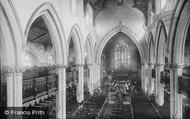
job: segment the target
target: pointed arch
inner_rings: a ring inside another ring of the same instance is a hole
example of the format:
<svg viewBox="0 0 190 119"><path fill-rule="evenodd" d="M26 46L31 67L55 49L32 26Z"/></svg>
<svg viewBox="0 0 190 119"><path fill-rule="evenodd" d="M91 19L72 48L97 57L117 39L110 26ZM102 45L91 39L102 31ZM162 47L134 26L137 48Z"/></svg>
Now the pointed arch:
<svg viewBox="0 0 190 119"><path fill-rule="evenodd" d="M36 19L41 16L46 24L50 34L51 40L55 53L55 59L57 64L65 65L67 64L66 51L66 40L64 35L64 31L61 23L57 13L55 9L51 3L47 2L48 3L44 3L37 8L32 14L28 22L27 23L27 27L26 25L25 31L24 33L26 38L25 39L24 43L26 46L27 38L28 34L31 26Z"/></svg>
<svg viewBox="0 0 190 119"><path fill-rule="evenodd" d="M155 37L156 41L155 39L156 43L156 63L164 64L165 60L165 56L168 51L168 46L167 48L168 44L167 35L166 29L164 24L161 20L159 21L158 22L156 33L156 39Z"/></svg>
<svg viewBox="0 0 190 119"><path fill-rule="evenodd" d="M14 8L11 2L7 0L0 0L0 39L1 49L3 49L2 54L1 68L5 68L3 71L5 70L1 76L4 76L4 79L6 83L6 93L4 98L6 98L6 102L2 102L8 107L21 107L22 105L22 77L22 69L21 71L23 57L22 52L24 35L19 22L17 15L14 11ZM11 69L12 70L6 70L8 69L6 68ZM9 78L6 77L9 75Z"/></svg>
<svg viewBox="0 0 190 119"><path fill-rule="evenodd" d="M1 17L0 28L0 34L2 38L1 40L1 44L3 51L3 59L2 65L9 66L22 66L22 49L24 36L17 16L15 12L11 2L10 1L6 1L2 0L0 2L0 10Z"/></svg>
<svg viewBox="0 0 190 119"><path fill-rule="evenodd" d="M67 53L69 50L69 45L71 41L72 38L74 45L74 46L76 49L76 64L84 64L84 55L85 51L84 46L83 40L84 41L82 37L81 31L78 25L79 24L74 24L74 25L71 30L69 34L67 45Z"/></svg>
<svg viewBox="0 0 190 119"><path fill-rule="evenodd" d="M149 44L148 46L150 47L148 47L149 53L148 51L149 55L148 53L149 58L148 61L150 63L154 63L155 61L154 57L155 59L155 49L154 38L152 32L149 32L148 40Z"/></svg>
<svg viewBox="0 0 190 119"><path fill-rule="evenodd" d="M93 59L94 55L93 54L93 44L92 39L90 34L89 33L86 39L85 46L87 54L88 60L89 58L88 64L92 64L94 62Z"/></svg>
<svg viewBox="0 0 190 119"><path fill-rule="evenodd" d="M144 55L145 57L142 47L136 39L134 34L127 28L123 26L121 26L117 27L119 26L116 27L109 32L99 44L99 46L98 44L95 50L96 51L95 54L96 55L95 58L95 62L98 64L102 63L101 62L101 55L103 51L104 48L109 40L115 35L120 32L124 33L125 34L131 38L133 42L134 42L137 47L138 50L140 54L141 59L141 63L144 63L145 62L145 58Z"/></svg>
<svg viewBox="0 0 190 119"><path fill-rule="evenodd" d="M186 39L187 34L189 26L190 26L190 2L187 1L189 0L180 0L177 5L173 16L174 20L172 21L174 22L171 27L171 30L169 38L169 44L170 49L169 53L170 59L170 63L182 64L183 66L184 62L184 54Z"/></svg>

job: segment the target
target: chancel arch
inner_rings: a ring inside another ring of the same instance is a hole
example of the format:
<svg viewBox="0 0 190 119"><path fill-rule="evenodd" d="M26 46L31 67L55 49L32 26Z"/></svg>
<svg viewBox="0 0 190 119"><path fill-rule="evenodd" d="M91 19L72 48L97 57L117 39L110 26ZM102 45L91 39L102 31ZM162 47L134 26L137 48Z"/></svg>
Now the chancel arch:
<svg viewBox="0 0 190 119"><path fill-rule="evenodd" d="M142 47L136 39L135 35L127 28L123 26L118 26L120 27L115 27L114 29L110 30L110 31L103 39L100 44L100 45L97 46L95 50L95 63L100 64L101 60L101 56L104 48L106 44L113 36L119 32L121 32L125 34L131 38L136 45L139 51L141 59L142 64L143 63L145 62L144 53Z"/></svg>
<svg viewBox="0 0 190 119"><path fill-rule="evenodd" d="M114 49L114 46L111 46L118 43L119 50L116 54L117 55L121 54L120 61L124 63L126 61L126 64L129 64L129 66L126 66L130 69L128 70L123 70L127 76L126 72L127 73L126 71L133 72L131 69L133 69L136 65L140 66L138 72L137 70L133 71L137 73L136 76L140 76L141 74L141 63L145 62L144 61L144 56L142 48L138 41L135 38L132 33L127 28L120 26L121 27L117 27L109 32L100 44L98 48L97 46L96 53L95 62L96 62L100 69L97 68L98 79L100 82L100 87L106 83L107 84L103 79L108 79L105 77L109 77L115 70L114 71L110 69L109 70L109 71L104 67L108 66L102 61L105 60L109 53L105 52L106 51L110 52L109 51L111 50L106 50L107 48L105 47L109 46L113 48L110 49ZM114 40L113 41L114 37L122 35L120 36L126 37L123 39L128 39L125 44L125 40L121 41L121 43ZM134 48L135 47L136 47L137 54L138 56L132 57L136 52L134 51L135 53L130 54L130 50ZM133 60L134 62L130 62L131 60L126 60L131 58L131 59L136 58L138 59L137 64L132 65L132 63L133 63L137 60ZM127 43L127 41L133 44L133 45ZM118 64L119 67L117 68L122 67L122 66ZM131 75L128 77L132 77L135 75ZM122 44L126 46L119 46ZM113 63L109 65L111 66L115 63ZM113 42L114 43L109 43L109 42ZM121 57L125 57L124 59ZM130 47L134 46L133 48ZM119 51L120 48L121 50L121 53L120 50ZM120 57L115 56L118 58ZM124 51L125 48L126 51ZM115 74L117 72L116 70ZM122 73L122 72L123 71L119 72ZM138 80L138 81L142 82L139 80ZM109 58L112 59L114 58ZM114 69L113 66L112 68ZM133 78L136 79L138 78ZM120 35L118 35L119 33ZM99 72L101 73L98 73ZM122 48L123 47L123 49Z"/></svg>

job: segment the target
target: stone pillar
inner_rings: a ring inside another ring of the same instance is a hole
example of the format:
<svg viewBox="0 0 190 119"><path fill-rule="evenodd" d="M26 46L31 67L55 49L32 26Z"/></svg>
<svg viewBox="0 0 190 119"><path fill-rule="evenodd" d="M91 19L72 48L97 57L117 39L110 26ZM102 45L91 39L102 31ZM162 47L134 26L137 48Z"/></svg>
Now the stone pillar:
<svg viewBox="0 0 190 119"><path fill-rule="evenodd" d="M7 107L22 107L22 103L23 105L22 100L22 72L18 71L20 72L15 71L17 72L13 71L15 72L9 72L5 74L6 79L7 83Z"/></svg>
<svg viewBox="0 0 190 119"><path fill-rule="evenodd" d="M89 89L90 95L93 95L93 82L94 78L93 80L94 76L93 78L93 72L94 70L93 69L94 65L92 64L88 64L89 72L90 75L89 80L90 78L89 83Z"/></svg>
<svg viewBox="0 0 190 119"><path fill-rule="evenodd" d="M141 83L142 89L146 94L147 90L148 83L147 74L147 70L146 72L147 68L147 64L146 63L142 63L141 66Z"/></svg>
<svg viewBox="0 0 190 119"><path fill-rule="evenodd" d="M64 67L56 70L58 70L58 90L56 96L56 105L57 111L56 118L61 119L66 119L66 67Z"/></svg>
<svg viewBox="0 0 190 119"><path fill-rule="evenodd" d="M182 111L182 95L180 94L178 94L178 77L182 75L182 69L180 65L176 64L170 64L170 118L173 119L182 119L183 112Z"/></svg>
<svg viewBox="0 0 190 119"><path fill-rule="evenodd" d="M77 91L77 102L80 103L84 100L84 76L83 78L84 74L84 65L79 65L81 64L77 65L78 71L78 76Z"/></svg>
<svg viewBox="0 0 190 119"><path fill-rule="evenodd" d="M148 66L148 74L149 72L148 77L149 81L148 92L149 95L153 94L154 89L153 85L154 87L154 81L152 77L152 70L154 66L154 64L153 63L149 63Z"/></svg>
<svg viewBox="0 0 190 119"><path fill-rule="evenodd" d="M156 66L156 101L158 105L162 106L164 103L164 88L163 90L164 87L162 83L161 85L161 71L165 70L164 69L164 64L161 64L157 63Z"/></svg>
<svg viewBox="0 0 190 119"><path fill-rule="evenodd" d="M22 96L23 92L22 94L22 72L18 72L14 73L14 89L13 87L14 93L14 107L22 107L23 104L22 99L23 99Z"/></svg>
<svg viewBox="0 0 190 119"><path fill-rule="evenodd" d="M100 64L96 64L94 67L94 73L95 71L94 76L95 81L93 83L93 89L96 89L100 87L100 82L101 78L100 74L101 66Z"/></svg>
<svg viewBox="0 0 190 119"><path fill-rule="evenodd" d="M145 86L144 75L144 64L141 64L141 85L143 92L145 90Z"/></svg>

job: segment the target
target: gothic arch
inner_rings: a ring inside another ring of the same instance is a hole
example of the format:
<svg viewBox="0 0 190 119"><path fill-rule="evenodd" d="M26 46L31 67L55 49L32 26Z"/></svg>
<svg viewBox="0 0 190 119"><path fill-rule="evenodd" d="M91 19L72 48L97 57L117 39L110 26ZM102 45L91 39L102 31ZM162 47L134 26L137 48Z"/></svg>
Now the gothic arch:
<svg viewBox="0 0 190 119"><path fill-rule="evenodd" d="M149 59L148 58L149 62L148 60L149 63L154 63L155 61L154 62L155 58L154 60L155 56L155 49L154 38L152 32L150 32L148 38L149 46L148 50L150 51L148 51L149 55L148 53Z"/></svg>
<svg viewBox="0 0 190 119"><path fill-rule="evenodd" d="M1 60L4 60L1 62L1 66L5 66L5 69L6 71L3 76L6 81L7 98L6 99L7 107L18 107L22 106L22 95L19 94L22 94L22 77L21 79L22 74L21 71L22 73L21 67L22 69L22 61L23 57L22 52L23 41L24 37L23 32L19 23L19 21L13 7L11 2L6 0L1 0L0 3L0 18L1 16L0 27L1 45L3 50L1 55L3 56ZM9 69L11 68L11 70L6 70ZM7 71L9 72L8 74ZM15 86L20 86L18 87ZM8 77L9 75L9 79Z"/></svg>
<svg viewBox="0 0 190 119"><path fill-rule="evenodd" d="M177 7L173 17L177 17L177 21L172 21L175 22L176 22L176 24L174 23L172 24L171 29L170 40L169 38L170 44L170 61L171 63L184 64L184 53L186 38L187 33L188 29L190 26L190 2L187 1L189 0L180 0Z"/></svg>
<svg viewBox="0 0 190 119"><path fill-rule="evenodd" d="M12 66L16 67L17 66L21 66L22 64L22 56L20 56L22 53L22 49L24 36L22 33L21 27L18 21L18 18L12 6L12 4L10 1L6 1L2 0L1 2L0 0L0 12L1 16L0 29L0 33L2 38L1 40L1 44L3 51L3 59L2 65L8 66Z"/></svg>
<svg viewBox="0 0 190 119"><path fill-rule="evenodd" d="M84 47L84 45L82 36L81 31L79 28L78 24L75 24L72 28L71 30L68 39L69 37L67 44L67 53L69 50L69 45L71 41L72 38L74 45L75 49L76 47L76 53L77 51L76 56L77 54L76 59L76 64L84 64L84 50L85 52Z"/></svg>
<svg viewBox="0 0 190 119"><path fill-rule="evenodd" d="M115 35L120 32L121 32L125 34L130 37L137 47L137 48L139 51L141 59L141 63L144 63L145 61L144 53L142 47L136 39L134 34L127 28L123 26L118 26L120 27L116 27L109 32L97 46L95 50L96 51L95 54L96 55L95 60L97 64L100 64L101 62L101 55L103 51L104 48L109 40Z"/></svg>
<svg viewBox="0 0 190 119"><path fill-rule="evenodd" d="M25 31L25 40L24 44L26 45L27 39L28 34L31 26L34 21L39 17L41 16L46 24L50 34L51 38L51 42L52 42L55 53L55 60L58 65L66 65L67 61L66 54L66 40L64 35L64 31L61 23L56 11L51 3L47 2L39 6L32 14L27 24Z"/></svg>
<svg viewBox="0 0 190 119"><path fill-rule="evenodd" d="M167 38L167 34L165 26L163 22L161 21L159 21L157 26L156 35L155 42L156 40L156 63L164 64L165 58L165 53L167 53L168 49L167 50L168 46L167 48L168 43Z"/></svg>
<svg viewBox="0 0 190 119"><path fill-rule="evenodd" d="M85 47L87 51L86 51L88 56L87 56L89 60L88 63L88 64L92 64L93 62L93 44L92 39L90 34L89 33L86 39L85 46Z"/></svg>

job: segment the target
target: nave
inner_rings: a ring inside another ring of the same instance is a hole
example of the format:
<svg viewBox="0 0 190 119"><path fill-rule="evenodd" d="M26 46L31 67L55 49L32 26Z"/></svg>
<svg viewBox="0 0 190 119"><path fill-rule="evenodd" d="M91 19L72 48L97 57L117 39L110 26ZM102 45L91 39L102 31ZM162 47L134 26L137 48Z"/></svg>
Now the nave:
<svg viewBox="0 0 190 119"><path fill-rule="evenodd" d="M85 103L81 105L79 109L74 113L72 115L69 119L120 119L169 119L169 113L163 111L168 111L167 107L160 109L158 109L150 98L150 97L143 93L143 91L141 90L136 89L136 86L124 86L118 85L117 89L113 92L113 88L117 88L114 86L118 84L116 83L114 85L110 85L112 86L108 95L102 94L101 93L89 98ZM123 92L126 87L127 92ZM121 83L117 83L119 84L121 84Z"/></svg>
<svg viewBox="0 0 190 119"><path fill-rule="evenodd" d="M0 119L28 119L32 118L47 119L97 118L104 119L114 118L145 119L153 118L164 119L190 119L190 11L190 4L189 0L0 0Z"/></svg>

